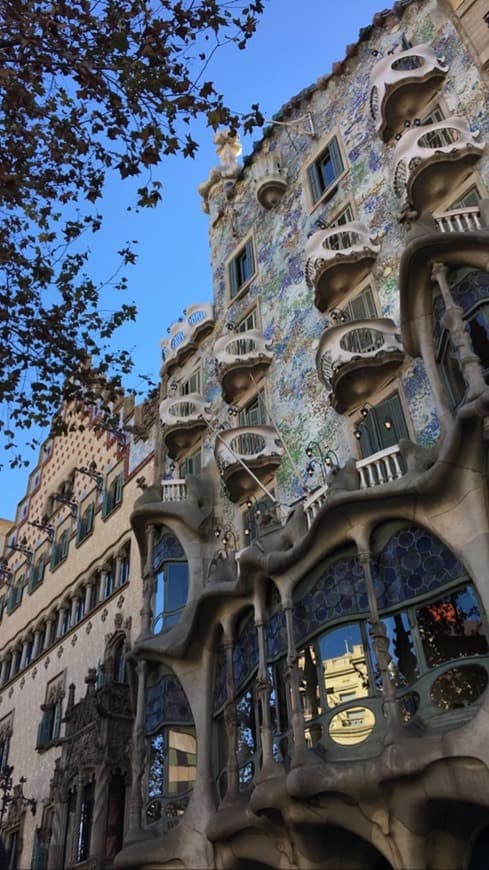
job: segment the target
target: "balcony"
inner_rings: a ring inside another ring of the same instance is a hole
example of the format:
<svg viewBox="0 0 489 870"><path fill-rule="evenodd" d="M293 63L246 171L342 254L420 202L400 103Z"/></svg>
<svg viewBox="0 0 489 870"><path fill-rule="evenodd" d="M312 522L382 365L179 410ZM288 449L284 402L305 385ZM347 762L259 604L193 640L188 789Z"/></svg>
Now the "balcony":
<svg viewBox="0 0 489 870"><path fill-rule="evenodd" d="M192 393L185 396L168 398L160 404L160 418L163 428L163 439L167 448L169 456L173 459L177 460L199 440L202 432L206 427L206 406L201 394Z"/></svg>
<svg viewBox="0 0 489 870"><path fill-rule="evenodd" d="M366 226L360 222L353 221L345 224L317 232L310 238L306 250L306 282L315 292L314 303L321 312L338 305L346 293L350 291L368 275L381 247L374 243L370 237Z"/></svg>
<svg viewBox="0 0 489 870"><path fill-rule="evenodd" d="M281 200L287 188L286 169L281 157L280 153L275 151L267 153L262 152L255 156L253 167L253 177L255 188L255 195L258 202L261 206L267 210L274 208Z"/></svg>
<svg viewBox="0 0 489 870"><path fill-rule="evenodd" d="M422 115L425 108L439 89L448 68L436 55L430 45L422 44L383 58L377 62L372 71L370 82L370 110L378 132L385 143L402 128L404 121Z"/></svg>
<svg viewBox="0 0 489 870"><path fill-rule="evenodd" d="M228 403L233 403L239 400L251 386L251 377L257 382L262 378L273 359L273 355L262 334L259 330L250 330L236 335L224 336L217 341L215 347L215 353L218 376L221 384L224 401Z"/></svg>
<svg viewBox="0 0 489 870"><path fill-rule="evenodd" d="M421 333L420 326L424 319L431 322L433 284L431 275L433 263L442 262L453 268L464 266L486 270L489 254L489 200L480 200L479 206L453 209L430 216L426 215L414 224L410 233L401 259L399 284L400 290L402 338L406 352L413 356L421 355L420 337Z"/></svg>
<svg viewBox="0 0 489 870"><path fill-rule="evenodd" d="M212 303L204 303L202 304L193 304L186 309L185 315L168 328L169 338L163 339L161 343L162 363L162 372L169 373L177 365L182 364L187 357L196 350L199 341L203 339L212 329L214 325L214 312Z"/></svg>
<svg viewBox="0 0 489 870"><path fill-rule="evenodd" d="M216 441L215 450L215 457L221 476L227 487L232 501L237 502L256 490L256 479L265 484L271 480L280 463L284 451L276 431L272 426L246 426L227 430L220 433Z"/></svg>
<svg viewBox="0 0 489 870"><path fill-rule="evenodd" d="M420 214L436 210L438 206L469 174L474 164L481 156L484 146L476 141L478 133L472 133L464 119L452 117L432 124L415 126L405 132L399 141L395 151L394 189L397 197L403 201L403 208L411 208Z"/></svg>
<svg viewBox="0 0 489 870"><path fill-rule="evenodd" d="M330 392L331 403L337 412L342 413L364 401L395 373L404 360L404 354L398 329L392 320L385 318L353 321L329 328L322 335L316 358L316 363L319 376Z"/></svg>
<svg viewBox="0 0 489 870"><path fill-rule="evenodd" d="M401 457L399 445L398 444L356 461L355 465L359 475L359 489L370 489L400 479L405 473L406 467ZM328 482L307 497L304 502L304 507L308 528L311 527L322 506L326 503L330 490Z"/></svg>

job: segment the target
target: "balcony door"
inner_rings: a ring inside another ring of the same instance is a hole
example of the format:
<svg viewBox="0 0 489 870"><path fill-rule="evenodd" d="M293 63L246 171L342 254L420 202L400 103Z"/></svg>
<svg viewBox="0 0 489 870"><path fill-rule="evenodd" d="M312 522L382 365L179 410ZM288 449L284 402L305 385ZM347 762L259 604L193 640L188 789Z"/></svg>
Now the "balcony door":
<svg viewBox="0 0 489 870"><path fill-rule="evenodd" d="M395 393L394 395L368 410L367 414L358 427L360 434L359 440L362 457L367 457L389 447L396 445L401 438L409 438L409 434L399 395Z"/></svg>

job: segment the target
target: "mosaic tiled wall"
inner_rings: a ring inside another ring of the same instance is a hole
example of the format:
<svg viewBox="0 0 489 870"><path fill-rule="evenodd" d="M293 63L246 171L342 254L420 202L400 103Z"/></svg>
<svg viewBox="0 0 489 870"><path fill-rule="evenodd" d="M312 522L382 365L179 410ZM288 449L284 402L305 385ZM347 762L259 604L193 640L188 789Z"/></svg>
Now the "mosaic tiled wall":
<svg viewBox="0 0 489 870"><path fill-rule="evenodd" d="M276 125L243 171L229 200L217 187L210 195L211 240L216 329L203 346L205 395L218 418L228 421L215 375L213 349L216 338L225 333L225 322L238 320L257 302L264 334L276 355L266 378L267 395L281 434L301 472L305 470L304 446L312 439L334 448L342 462L359 455L351 418L337 414L329 405L326 388L319 382L315 361L316 349L328 318L313 305L313 295L305 280L305 249L308 236L317 229L318 218L327 223L349 202L381 248L369 278L382 314L399 324L398 264L408 229L399 222L400 206L392 186L395 141L384 144L377 134L369 110L369 77L378 56L372 55L373 46L381 57L393 48L399 50L403 34L414 45L428 42L450 67L438 93L446 115L456 114L466 118L472 130L479 129L484 140L488 136L489 115L478 72L451 23L439 15L436 2L414 3L406 9L400 25L373 28L369 39L360 43L358 53L345 62L342 74L329 77L314 91L305 93L286 114L287 127ZM398 377L392 381L392 391L399 389L410 413L410 424L416 440L425 447L435 443L439 433L435 404L422 361L407 359ZM349 166L334 196L309 214L306 200L304 166L334 131L341 137ZM266 212L254 197L253 162L260 153L277 152L287 167L287 190L278 207ZM248 233L253 232L258 268L247 294L230 304L226 292L226 263ZM300 496L305 477L300 480L286 457L277 475L280 502L287 505ZM295 123L310 111L316 136L312 138L303 132L305 124ZM488 175L488 159L482 158L475 169L482 179ZM206 458L211 459L214 439L208 436L205 443Z"/></svg>

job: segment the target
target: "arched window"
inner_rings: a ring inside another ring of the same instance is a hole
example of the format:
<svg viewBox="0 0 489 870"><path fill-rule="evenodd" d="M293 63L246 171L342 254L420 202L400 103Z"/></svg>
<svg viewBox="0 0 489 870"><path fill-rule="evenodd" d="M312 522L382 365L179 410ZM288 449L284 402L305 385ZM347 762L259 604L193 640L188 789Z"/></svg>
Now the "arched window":
<svg viewBox="0 0 489 870"><path fill-rule="evenodd" d="M196 776L196 754L197 750L195 728L191 710L181 685L175 675L163 671L161 667L154 667L148 675L146 703L146 731L148 738L147 800L145 809L146 821L149 825L160 821L165 829L173 827L185 810L190 798Z"/></svg>
<svg viewBox="0 0 489 870"><path fill-rule="evenodd" d="M489 277L487 273L472 269L463 268L451 271L448 278L451 293L454 303L462 308L474 351L479 357L485 379L489 383ZM448 331L444 329L441 322L446 307L441 296L437 291L433 303L433 326L438 365L449 396L449 400L453 407L457 407L465 396L466 387L457 353Z"/></svg>
<svg viewBox="0 0 489 870"><path fill-rule="evenodd" d="M174 534L163 525L156 536L153 548L152 561L155 578L155 586L153 600L153 633L157 634L167 631L177 623L187 600L189 579L188 564L182 546Z"/></svg>
<svg viewBox="0 0 489 870"><path fill-rule="evenodd" d="M257 722L258 724L258 702L255 683L255 679L259 660L258 639L253 610L248 610L240 619L236 627L235 640L233 648L233 672L235 696L235 705L238 723L238 750L239 784L241 789L245 789L252 781L258 770L259 752Z"/></svg>
<svg viewBox="0 0 489 870"><path fill-rule="evenodd" d="M126 658L126 646L125 639L121 639L117 645L114 652L113 677L114 681L120 683L127 683Z"/></svg>

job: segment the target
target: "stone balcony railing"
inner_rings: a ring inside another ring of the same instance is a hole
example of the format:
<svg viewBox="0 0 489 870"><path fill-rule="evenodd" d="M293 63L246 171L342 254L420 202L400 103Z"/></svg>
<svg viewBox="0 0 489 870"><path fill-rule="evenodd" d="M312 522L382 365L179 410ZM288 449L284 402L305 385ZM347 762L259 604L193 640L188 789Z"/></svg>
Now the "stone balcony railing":
<svg viewBox="0 0 489 870"><path fill-rule="evenodd" d="M386 484L403 476L405 472L405 467L401 457L399 445L396 444L369 456L356 461L355 465L360 476L360 489L367 489L377 486ZM307 497L304 501L304 509L309 529L312 525L315 518L322 506L326 503L330 489L328 482Z"/></svg>
<svg viewBox="0 0 489 870"><path fill-rule="evenodd" d="M353 221L314 233L309 240L306 249L306 280L309 286L314 289L315 296L314 303L320 311L337 306L345 294L349 292L369 273L380 249L369 235L368 228L361 222Z"/></svg>
<svg viewBox="0 0 489 870"><path fill-rule="evenodd" d="M276 430L272 426L261 425L257 426L244 426L221 431L216 439L215 450L215 456L219 471L228 488L231 500L239 501L255 490L257 480L264 483L272 478L275 471L279 467L284 450Z"/></svg>
<svg viewBox="0 0 489 870"><path fill-rule="evenodd" d="M383 141L387 141L403 127L404 122L422 114L425 108L438 90L448 69L443 60L437 57L431 46L424 43L382 58L373 67L370 80L370 110L378 132Z"/></svg>
<svg viewBox="0 0 489 870"><path fill-rule="evenodd" d="M234 403L251 387L252 379L256 381L260 380L273 360L273 354L266 342L261 331L256 329L240 333L223 336L216 342L214 350L218 375L222 388L224 400L229 403Z"/></svg>
<svg viewBox="0 0 489 870"><path fill-rule="evenodd" d="M381 383L401 365L404 359L404 353L398 328L393 321L387 318L352 321L326 329L322 335L316 357L316 363L319 376L330 392L332 405L339 413L343 413L353 405L365 400L374 392Z"/></svg>
<svg viewBox="0 0 489 870"><path fill-rule="evenodd" d="M443 233L458 232L471 232L476 231L482 228L482 224L479 206L468 207L452 210L437 214L434 218L436 224L439 231Z"/></svg>
<svg viewBox="0 0 489 870"><path fill-rule="evenodd" d="M185 479L168 480L162 479L161 483L162 489L162 496L161 501L165 503L178 502L186 501L187 495L187 483Z"/></svg>
<svg viewBox="0 0 489 870"><path fill-rule="evenodd" d="M160 418L163 428L163 439L167 447L171 459L177 459L197 441L203 429L205 429L208 409L201 395L196 393L192 393L185 396L169 397L160 404Z"/></svg>
<svg viewBox="0 0 489 870"><path fill-rule="evenodd" d="M457 185L462 182L484 150L484 145L477 142L478 132L472 132L463 118L451 117L432 124L414 126L401 136L395 151L394 189L397 197L403 201L403 207L413 209L420 214L429 211L433 212Z"/></svg>
<svg viewBox="0 0 489 870"><path fill-rule="evenodd" d="M167 373L177 364L181 364L186 357L196 349L196 343L211 330L214 324L214 310L212 303L198 303L190 306L185 310L185 315L169 327L169 337L162 340L161 345L163 368Z"/></svg>

